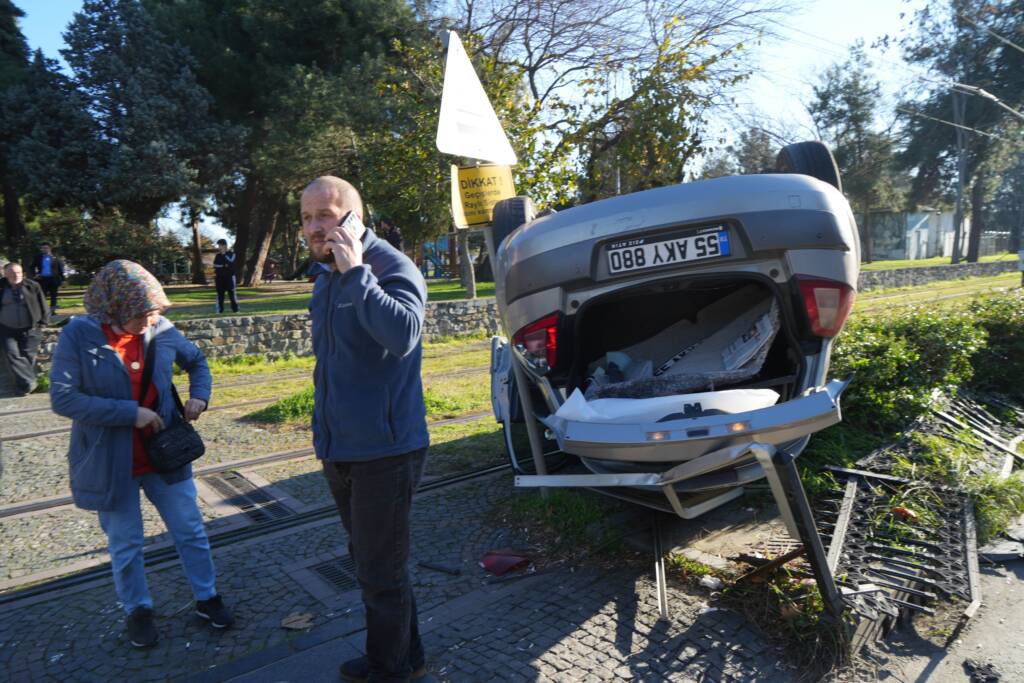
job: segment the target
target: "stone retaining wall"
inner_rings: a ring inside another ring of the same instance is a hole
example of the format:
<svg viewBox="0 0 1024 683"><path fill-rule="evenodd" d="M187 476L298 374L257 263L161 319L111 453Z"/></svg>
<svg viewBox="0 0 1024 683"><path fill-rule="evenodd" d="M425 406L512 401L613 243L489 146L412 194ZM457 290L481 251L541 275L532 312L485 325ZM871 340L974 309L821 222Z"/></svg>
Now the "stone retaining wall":
<svg viewBox="0 0 1024 683"><path fill-rule="evenodd" d="M307 313L277 315L224 317L180 321L175 324L186 337L194 342L211 358L243 354L263 354L268 356L305 355L312 353L310 321ZM492 335L497 332L497 309L494 299L428 303L423 335L427 340L485 332ZM40 355L47 362L56 344L58 330L46 329Z"/></svg>
<svg viewBox="0 0 1024 683"><path fill-rule="evenodd" d="M287 354L306 355L312 353L309 318L306 313L281 315L226 317L182 321L175 324L211 358L243 354L261 354L279 356ZM426 339L466 335L483 331L489 334L497 333L497 308L493 298L468 301L436 302L428 303L424 334ZM865 272L860 274L859 289L864 290L919 285L934 281L996 274L1018 269L1016 260L991 263L950 265ZM48 359L56 342L57 330L45 330L41 354L44 360Z"/></svg>
<svg viewBox="0 0 1024 683"><path fill-rule="evenodd" d="M947 265L860 272L858 290L863 291L888 288L920 285L935 281L959 279L969 277L990 276L1005 272L1018 271L1018 260L981 263L966 263L954 265Z"/></svg>

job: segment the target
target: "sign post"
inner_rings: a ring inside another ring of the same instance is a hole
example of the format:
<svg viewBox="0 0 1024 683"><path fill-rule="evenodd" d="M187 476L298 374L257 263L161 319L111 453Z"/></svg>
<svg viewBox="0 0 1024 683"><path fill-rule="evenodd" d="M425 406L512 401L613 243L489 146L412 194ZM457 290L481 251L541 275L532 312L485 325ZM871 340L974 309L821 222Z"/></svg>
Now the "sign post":
<svg viewBox="0 0 1024 683"><path fill-rule="evenodd" d="M487 226L491 224L493 208L498 201L516 196L510 166L486 165L458 167L453 165L451 169L452 205L456 226L460 228Z"/></svg>

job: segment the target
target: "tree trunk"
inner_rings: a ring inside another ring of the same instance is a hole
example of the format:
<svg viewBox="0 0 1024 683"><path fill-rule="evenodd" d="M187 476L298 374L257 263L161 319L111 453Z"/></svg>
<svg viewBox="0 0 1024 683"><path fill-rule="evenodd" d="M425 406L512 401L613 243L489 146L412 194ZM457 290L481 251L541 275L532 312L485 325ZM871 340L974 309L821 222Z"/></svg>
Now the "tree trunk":
<svg viewBox="0 0 1024 683"><path fill-rule="evenodd" d="M288 260L289 258L287 273L295 273L299 265L298 257L301 247L301 229L295 228L289 228L290 232L290 237L288 249Z"/></svg>
<svg viewBox="0 0 1024 683"><path fill-rule="evenodd" d="M202 259L200 224L200 213L197 207L189 204L189 215L191 227L192 239L191 249L192 255L192 272L191 283L199 285L206 285L207 281L204 266Z"/></svg>
<svg viewBox="0 0 1024 683"><path fill-rule="evenodd" d="M278 202L274 202L273 205L267 205L263 211L258 212L260 219L260 224L256 233L257 236L253 243L253 252L246 267L246 275L243 286L252 287L258 287L262 282L262 274L267 257L281 212L278 206Z"/></svg>
<svg viewBox="0 0 1024 683"><path fill-rule="evenodd" d="M873 237L870 211L869 207L865 205L863 209L864 222L863 233L863 246L862 260L867 263L872 263L874 259L874 252Z"/></svg>
<svg viewBox="0 0 1024 683"><path fill-rule="evenodd" d="M1017 215L1015 223L1011 230L1009 245L1009 252L1016 253L1022 249L1022 237L1024 237L1024 202L1018 197L1017 208Z"/></svg>
<svg viewBox="0 0 1024 683"><path fill-rule="evenodd" d="M235 228L235 241L233 247L236 256L235 265L235 272L237 281L242 282L244 279L247 256L253 225L257 223L256 216L256 211L259 205L259 195L261 191L261 185L258 179L249 177L238 209Z"/></svg>
<svg viewBox="0 0 1024 683"><path fill-rule="evenodd" d="M976 263L979 257L981 236L984 223L984 207L985 179L983 175L979 173L976 177L971 189L971 223L968 241L966 261L972 263Z"/></svg>
<svg viewBox="0 0 1024 683"><path fill-rule="evenodd" d="M460 267L460 277L462 286L466 289L468 299L476 299L476 283L473 262L469 252L468 239L468 230L458 230L457 233Z"/></svg>
<svg viewBox="0 0 1024 683"><path fill-rule="evenodd" d="M10 179L5 176L2 182L2 187L4 206L4 216L6 232L5 238L7 246L10 248L12 257L15 249L20 246L27 236L26 229L21 215L20 198L16 189Z"/></svg>
<svg viewBox="0 0 1024 683"><path fill-rule="evenodd" d="M458 265L457 248L457 242L456 235L450 234L448 236L448 268L447 277L453 279L457 271L456 269Z"/></svg>

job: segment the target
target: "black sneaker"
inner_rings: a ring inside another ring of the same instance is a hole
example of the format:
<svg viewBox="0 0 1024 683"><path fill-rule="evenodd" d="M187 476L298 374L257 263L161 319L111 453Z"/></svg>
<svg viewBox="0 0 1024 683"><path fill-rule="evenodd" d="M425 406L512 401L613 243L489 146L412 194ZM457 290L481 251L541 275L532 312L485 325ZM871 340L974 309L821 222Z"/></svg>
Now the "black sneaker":
<svg viewBox="0 0 1024 683"><path fill-rule="evenodd" d="M368 681L370 672L369 662L367 657L363 656L344 662L340 667L340 677L344 680L351 681L355 683L363 683ZM414 680L422 678L428 673L424 662L414 667L410 677Z"/></svg>
<svg viewBox="0 0 1024 683"><path fill-rule="evenodd" d="M202 601L197 601L196 606L196 614L201 617L208 620L213 628L224 629L229 627L235 622L230 610L224 605L221 596L217 595L212 598Z"/></svg>
<svg viewBox="0 0 1024 683"><path fill-rule="evenodd" d="M129 640L134 647L145 648L155 646L158 640L158 633L154 621L152 609L147 607L138 607L126 617L126 630Z"/></svg>

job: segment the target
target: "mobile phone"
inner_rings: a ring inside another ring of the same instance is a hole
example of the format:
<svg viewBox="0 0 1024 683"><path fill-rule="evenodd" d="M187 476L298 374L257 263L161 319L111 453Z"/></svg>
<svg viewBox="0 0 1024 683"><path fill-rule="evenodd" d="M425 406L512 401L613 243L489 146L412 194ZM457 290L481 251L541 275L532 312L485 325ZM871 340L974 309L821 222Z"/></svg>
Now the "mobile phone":
<svg viewBox="0 0 1024 683"><path fill-rule="evenodd" d="M361 221L354 211L349 211L338 223L337 227L342 230L347 230L352 237L357 237L362 233L359 229L362 225ZM329 249L325 249L317 260L324 263L333 263L334 259L333 252Z"/></svg>
<svg viewBox="0 0 1024 683"><path fill-rule="evenodd" d="M358 216L353 211L349 211L340 221L338 227L344 230L348 230L354 237L359 235L361 231L358 229L363 226Z"/></svg>

